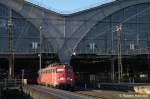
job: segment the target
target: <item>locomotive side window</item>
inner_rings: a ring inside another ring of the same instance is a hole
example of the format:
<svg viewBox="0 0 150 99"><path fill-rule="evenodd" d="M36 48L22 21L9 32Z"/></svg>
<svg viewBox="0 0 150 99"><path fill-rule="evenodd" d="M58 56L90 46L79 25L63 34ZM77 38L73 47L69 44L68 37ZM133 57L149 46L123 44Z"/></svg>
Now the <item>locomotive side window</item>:
<svg viewBox="0 0 150 99"><path fill-rule="evenodd" d="M52 69L51 72L53 72L53 73L57 71L54 69Z"/></svg>

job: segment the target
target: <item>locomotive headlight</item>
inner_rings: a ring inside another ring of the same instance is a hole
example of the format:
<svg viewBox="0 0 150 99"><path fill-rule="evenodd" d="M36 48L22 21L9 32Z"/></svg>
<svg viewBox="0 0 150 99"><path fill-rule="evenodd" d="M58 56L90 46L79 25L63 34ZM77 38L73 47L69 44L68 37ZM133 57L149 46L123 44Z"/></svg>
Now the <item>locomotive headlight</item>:
<svg viewBox="0 0 150 99"><path fill-rule="evenodd" d="M67 80L73 81L72 80L70 77L67 77Z"/></svg>
<svg viewBox="0 0 150 99"><path fill-rule="evenodd" d="M59 80L65 80L65 78L64 77L60 77Z"/></svg>

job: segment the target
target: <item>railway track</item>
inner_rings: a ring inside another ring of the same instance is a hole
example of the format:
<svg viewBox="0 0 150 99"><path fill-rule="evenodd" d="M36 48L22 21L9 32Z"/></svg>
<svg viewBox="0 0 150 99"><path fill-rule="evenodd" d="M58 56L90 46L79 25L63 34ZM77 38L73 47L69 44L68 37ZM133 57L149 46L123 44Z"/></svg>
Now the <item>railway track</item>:
<svg viewBox="0 0 150 99"><path fill-rule="evenodd" d="M58 89L52 88L41 86L28 86L23 88L25 93L30 94L33 99L36 99L38 96L38 99L96 99L96 98L88 96L83 95L68 91Z"/></svg>
<svg viewBox="0 0 150 99"><path fill-rule="evenodd" d="M34 96L32 96L36 98L33 99L35 99L40 96L41 98L37 98L40 99L150 99L150 95L140 94L136 93L132 91L122 91L106 90L81 90L83 91L77 90L71 92L71 91L62 90L53 88L51 88L43 86L31 86L27 88L29 90L30 88L30 95L34 95ZM48 97L46 98L42 98L42 95L44 97ZM35 96L35 93L37 95ZM35 91L36 89L36 92Z"/></svg>
<svg viewBox="0 0 150 99"><path fill-rule="evenodd" d="M87 91L78 91L75 93L79 94L92 97L98 99L150 99L150 95L143 94L139 94L131 91L127 92L119 91L114 91L106 90L108 91L104 90L89 90Z"/></svg>

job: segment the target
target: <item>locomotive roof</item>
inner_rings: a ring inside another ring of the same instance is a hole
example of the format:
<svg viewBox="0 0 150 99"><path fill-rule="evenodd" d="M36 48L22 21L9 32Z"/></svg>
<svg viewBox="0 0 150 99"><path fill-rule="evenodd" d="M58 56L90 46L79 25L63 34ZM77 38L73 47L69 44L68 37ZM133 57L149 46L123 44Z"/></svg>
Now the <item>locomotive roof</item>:
<svg viewBox="0 0 150 99"><path fill-rule="evenodd" d="M66 65L68 64L58 63L55 63L51 64L46 67L40 70L42 71L46 70L50 67L58 66L62 65Z"/></svg>
<svg viewBox="0 0 150 99"><path fill-rule="evenodd" d="M62 65L66 65L68 64L58 63L54 63L49 65L48 64L48 68L50 66L55 66L58 65L56 66Z"/></svg>

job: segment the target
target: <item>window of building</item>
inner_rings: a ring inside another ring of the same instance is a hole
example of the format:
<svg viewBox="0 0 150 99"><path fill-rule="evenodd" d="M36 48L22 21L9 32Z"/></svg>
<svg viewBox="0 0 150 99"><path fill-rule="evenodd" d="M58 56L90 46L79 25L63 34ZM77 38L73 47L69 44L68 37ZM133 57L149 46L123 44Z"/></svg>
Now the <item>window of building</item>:
<svg viewBox="0 0 150 99"><path fill-rule="evenodd" d="M38 47L38 42L32 42L32 49L37 49Z"/></svg>

